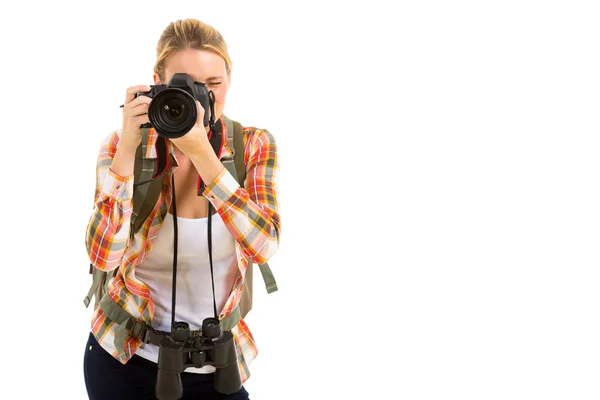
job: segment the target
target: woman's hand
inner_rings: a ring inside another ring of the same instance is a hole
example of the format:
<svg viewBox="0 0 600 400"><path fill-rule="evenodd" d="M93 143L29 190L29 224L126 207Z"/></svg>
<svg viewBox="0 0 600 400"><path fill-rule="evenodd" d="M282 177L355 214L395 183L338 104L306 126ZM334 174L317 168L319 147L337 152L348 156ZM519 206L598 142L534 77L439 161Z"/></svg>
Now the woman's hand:
<svg viewBox="0 0 600 400"><path fill-rule="evenodd" d="M189 132L180 138L170 139L173 144L184 154L191 160L198 173L207 185L215 179L221 172L224 168L212 147L208 138L209 127L205 127L203 123L205 111L198 101L196 101L197 113L197 119L195 124Z"/></svg>
<svg viewBox="0 0 600 400"><path fill-rule="evenodd" d="M147 114L149 105L152 99L150 97L142 95L136 98L135 95L140 92L146 92L151 90L150 86L146 85L137 85L127 89L126 96L123 108L123 118L122 133L119 141L128 148L136 149L141 142L141 125L149 122Z"/></svg>
<svg viewBox="0 0 600 400"><path fill-rule="evenodd" d="M141 142L141 125L149 122L147 113L149 104L152 99L147 96L143 96L135 97L136 93L150 91L150 87L146 85L139 85L127 88L125 101L123 107L123 123L118 145L110 169L116 174L123 177L133 176L134 172L135 154L137 148Z"/></svg>
<svg viewBox="0 0 600 400"><path fill-rule="evenodd" d="M197 156L201 157L207 150L213 151L208 138L209 127L205 127L203 126L205 112L198 100L196 100L197 118L195 125L183 136L178 138L170 139L173 144L183 153L190 158Z"/></svg>

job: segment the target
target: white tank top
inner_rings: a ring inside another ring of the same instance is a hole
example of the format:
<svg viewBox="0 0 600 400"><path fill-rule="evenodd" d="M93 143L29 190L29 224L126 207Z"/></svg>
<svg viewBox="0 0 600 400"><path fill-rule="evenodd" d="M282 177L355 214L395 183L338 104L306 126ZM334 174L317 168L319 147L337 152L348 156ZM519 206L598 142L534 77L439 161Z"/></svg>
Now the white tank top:
<svg viewBox="0 0 600 400"><path fill-rule="evenodd" d="M208 218L193 219L177 217L178 240L175 320L189 323L191 330L200 329L204 318L214 317L212 290L207 235ZM171 327L174 233L173 216L167 213L158 236L155 240L152 249L146 257L135 269L135 277L148 286L155 306L155 312L151 327L169 332ZM217 312L220 313L230 295L232 287L237 277L238 270L235 252L235 240L224 224L220 216L216 214L211 217L212 237L212 254ZM158 346L145 343L135 354L154 362L158 362ZM210 373L216 371L212 365L201 368L187 368L184 372Z"/></svg>

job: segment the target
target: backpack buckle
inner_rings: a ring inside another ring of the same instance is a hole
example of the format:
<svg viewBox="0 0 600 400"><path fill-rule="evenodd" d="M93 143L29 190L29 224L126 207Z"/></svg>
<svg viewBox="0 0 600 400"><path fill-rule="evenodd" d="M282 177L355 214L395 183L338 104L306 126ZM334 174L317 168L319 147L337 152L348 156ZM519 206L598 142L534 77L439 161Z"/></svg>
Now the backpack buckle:
<svg viewBox="0 0 600 400"><path fill-rule="evenodd" d="M130 335L139 339L144 339L145 335L147 329L145 324L133 318L129 318L126 323L125 326L126 330L128 331Z"/></svg>

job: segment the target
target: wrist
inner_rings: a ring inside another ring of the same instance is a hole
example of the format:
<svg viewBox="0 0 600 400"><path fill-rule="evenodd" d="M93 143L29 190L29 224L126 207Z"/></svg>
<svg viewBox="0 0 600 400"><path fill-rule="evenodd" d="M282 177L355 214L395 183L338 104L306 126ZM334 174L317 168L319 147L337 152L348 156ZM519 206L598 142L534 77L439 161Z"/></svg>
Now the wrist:
<svg viewBox="0 0 600 400"><path fill-rule="evenodd" d="M120 152L128 154L130 153L135 154L137 148L141 143L141 138L138 140L129 140L122 138L121 138L117 146L117 152Z"/></svg>
<svg viewBox="0 0 600 400"><path fill-rule="evenodd" d="M205 160L214 156L216 158L215 153L209 141L204 138L196 142L195 146L193 147L193 151L187 152L187 156L193 161L198 161Z"/></svg>
<svg viewBox="0 0 600 400"><path fill-rule="evenodd" d="M221 162L208 142L198 153L189 157L192 163L207 186L210 184L221 171L224 168Z"/></svg>

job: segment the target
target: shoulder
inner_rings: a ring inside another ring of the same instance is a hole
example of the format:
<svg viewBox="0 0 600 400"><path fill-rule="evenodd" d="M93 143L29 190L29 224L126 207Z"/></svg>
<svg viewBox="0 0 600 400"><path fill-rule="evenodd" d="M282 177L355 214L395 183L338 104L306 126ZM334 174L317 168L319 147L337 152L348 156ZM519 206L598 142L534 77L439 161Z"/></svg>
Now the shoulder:
<svg viewBox="0 0 600 400"><path fill-rule="evenodd" d="M276 147L276 140L274 136L268 129L264 128L260 128L253 126L243 126L244 135L245 137L246 143L259 147L268 146Z"/></svg>
<svg viewBox="0 0 600 400"><path fill-rule="evenodd" d="M121 134L121 129L117 129L119 130L114 130L105 135L101 141L100 146L100 150L99 148L100 155L105 155L108 153L109 156L113 156L116 151L119 141Z"/></svg>
<svg viewBox="0 0 600 400"><path fill-rule="evenodd" d="M244 126L245 150L246 163L266 163L270 168L278 164L278 153L276 140L273 134L268 129L251 126Z"/></svg>

